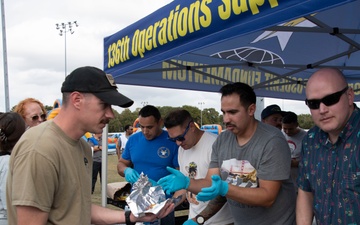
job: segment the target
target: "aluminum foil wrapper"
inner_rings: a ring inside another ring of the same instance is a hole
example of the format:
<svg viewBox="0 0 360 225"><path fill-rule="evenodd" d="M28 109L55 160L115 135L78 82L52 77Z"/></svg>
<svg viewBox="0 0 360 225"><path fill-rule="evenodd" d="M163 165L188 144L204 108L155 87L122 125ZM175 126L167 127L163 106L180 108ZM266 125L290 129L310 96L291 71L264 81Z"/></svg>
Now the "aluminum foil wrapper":
<svg viewBox="0 0 360 225"><path fill-rule="evenodd" d="M145 215L145 213L151 213L156 214L164 207L166 203L173 201L172 199L166 199L166 196L161 186L152 186L151 182L149 181L147 176L141 173L138 181L133 184L132 190L130 194L126 199L126 201L131 211L135 217L141 217Z"/></svg>

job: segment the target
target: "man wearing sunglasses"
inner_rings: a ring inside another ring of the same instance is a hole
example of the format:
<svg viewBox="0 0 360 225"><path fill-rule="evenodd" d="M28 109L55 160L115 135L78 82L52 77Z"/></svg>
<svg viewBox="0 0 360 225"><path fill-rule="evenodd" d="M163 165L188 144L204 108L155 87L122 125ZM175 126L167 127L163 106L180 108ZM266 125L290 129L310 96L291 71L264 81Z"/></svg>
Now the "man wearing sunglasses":
<svg viewBox="0 0 360 225"><path fill-rule="evenodd" d="M184 189L197 194L197 201L206 201L214 199L218 196L225 196L236 225L244 224L251 225L291 225L295 224L295 206L296 194L290 176L290 167L291 159L289 147L284 136L279 129L256 120L254 116L256 109L256 96L253 88L244 83L237 82L223 86L220 90L221 94L221 109L226 130L219 135L212 146L211 160L205 179L192 179L175 170L169 169L172 174L159 180L158 184L162 186L165 191L169 193L179 190Z"/></svg>
<svg viewBox="0 0 360 225"><path fill-rule="evenodd" d="M139 121L141 132L137 132L129 137L122 155L119 159L117 167L119 175L125 177L126 181L132 184L137 181L141 173L148 176L153 185L156 185L156 183L160 178L169 174L166 168L167 166L178 169L179 166L178 161L178 147L175 142L170 141L168 138L168 132L163 129L163 120L161 117L160 111L154 106L150 105L145 105L139 112ZM175 221L174 212L173 212L161 220L161 224L174 225ZM169 194L167 197L171 197Z"/></svg>
<svg viewBox="0 0 360 225"><path fill-rule="evenodd" d="M199 129L195 124L192 117L188 111L183 109L171 111L164 119L164 124L167 129L169 135L169 139L179 145L178 159L181 173L193 179L205 178L211 159L212 145L218 136L209 132L205 132ZM178 191L173 195L176 197L181 195L183 196L182 200L187 199L190 205L189 210L188 220L183 225L195 225L199 224L224 225L233 224L233 220L225 197L220 196L212 201L198 201L195 194L184 189Z"/></svg>
<svg viewBox="0 0 360 225"><path fill-rule="evenodd" d="M297 207L296 211L297 224L307 225L311 223L314 213L318 225L333 224L360 224L360 136L360 115L358 107L354 103L354 92L352 88L348 86L344 76L338 69L328 68L323 68L314 73L309 79L306 86L306 98L305 103L309 107L315 126L309 130L303 141L299 166Z"/></svg>

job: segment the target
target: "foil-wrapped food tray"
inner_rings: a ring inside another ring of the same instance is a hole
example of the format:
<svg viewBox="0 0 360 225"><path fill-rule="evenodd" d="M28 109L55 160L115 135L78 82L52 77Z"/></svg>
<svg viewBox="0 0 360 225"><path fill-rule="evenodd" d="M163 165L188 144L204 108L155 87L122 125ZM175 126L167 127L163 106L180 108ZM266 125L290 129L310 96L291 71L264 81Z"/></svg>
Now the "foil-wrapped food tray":
<svg viewBox="0 0 360 225"><path fill-rule="evenodd" d="M181 198L181 196L175 199L173 198L166 199L166 195L161 186L152 186L152 185L147 176L141 173L138 181L133 184L132 190L130 194L126 199L126 201L132 213L137 217L141 217L145 215L145 213L150 213L157 214L165 205L173 202L176 204Z"/></svg>

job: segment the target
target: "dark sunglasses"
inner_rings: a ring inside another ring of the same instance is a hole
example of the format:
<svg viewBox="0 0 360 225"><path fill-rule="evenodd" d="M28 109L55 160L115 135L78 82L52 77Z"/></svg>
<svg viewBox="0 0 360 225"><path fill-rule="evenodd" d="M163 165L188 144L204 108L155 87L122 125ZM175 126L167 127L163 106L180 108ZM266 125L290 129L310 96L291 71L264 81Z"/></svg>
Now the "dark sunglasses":
<svg viewBox="0 0 360 225"><path fill-rule="evenodd" d="M342 95L343 94L348 90L348 86L342 90L326 96L321 99L310 99L312 100L306 99L305 101L306 105L311 109L319 109L320 105L320 103L324 103L326 106L330 106L335 104L338 103Z"/></svg>
<svg viewBox="0 0 360 225"><path fill-rule="evenodd" d="M183 134L176 137L174 138L170 138L168 135L168 139L173 142L179 141L181 142L185 141L185 136L187 133L189 129L190 123L193 121L190 121L187 126Z"/></svg>
<svg viewBox="0 0 360 225"><path fill-rule="evenodd" d="M46 119L46 114L42 114L40 115L41 116L37 115L31 117L32 121L38 121L40 117L42 121L45 121Z"/></svg>

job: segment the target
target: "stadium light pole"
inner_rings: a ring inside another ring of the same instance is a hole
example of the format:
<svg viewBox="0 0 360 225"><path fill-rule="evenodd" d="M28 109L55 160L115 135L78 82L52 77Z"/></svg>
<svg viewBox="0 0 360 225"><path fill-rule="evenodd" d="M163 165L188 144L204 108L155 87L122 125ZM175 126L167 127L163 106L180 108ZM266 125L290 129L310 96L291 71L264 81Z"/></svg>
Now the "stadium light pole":
<svg viewBox="0 0 360 225"><path fill-rule="evenodd" d="M203 109L203 105L206 103L202 102L198 102L199 106L200 105L201 116L201 120L200 129L202 126L202 114L203 110L201 109Z"/></svg>
<svg viewBox="0 0 360 225"><path fill-rule="evenodd" d="M57 22L56 27L56 29L59 30L59 35L62 36L64 35L65 43L65 78L67 74L67 48L66 33L74 34L74 26L77 27L78 27L77 21L73 21L75 22L70 22L58 24Z"/></svg>
<svg viewBox="0 0 360 225"><path fill-rule="evenodd" d="M4 82L5 100L5 112L9 112L10 111L9 92L8 73L7 53L6 34L5 17L4 0L1 0L1 10L2 28L2 35L3 53L3 58L4 76Z"/></svg>

